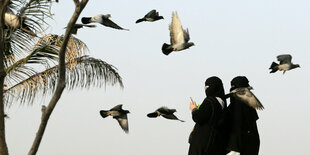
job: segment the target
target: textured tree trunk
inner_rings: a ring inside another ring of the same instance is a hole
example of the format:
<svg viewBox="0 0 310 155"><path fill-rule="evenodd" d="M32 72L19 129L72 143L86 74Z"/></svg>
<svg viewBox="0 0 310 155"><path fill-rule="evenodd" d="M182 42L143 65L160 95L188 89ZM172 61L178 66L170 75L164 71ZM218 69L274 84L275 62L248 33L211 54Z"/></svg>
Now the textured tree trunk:
<svg viewBox="0 0 310 155"><path fill-rule="evenodd" d="M72 28L76 22L80 14L86 5L88 1L89 0L82 0L81 2L78 0L73 0L75 4L75 10L73 15L67 26L63 43L60 50L59 57L59 73L57 85L55 92L50 102L47 107L43 106L42 109L42 114L41 123L37 133L35 139L29 152L28 155L35 155L37 152L44 133L46 127L50 116L58 101L59 100L66 85L65 80L66 72L65 59L65 55L68 42L71 35Z"/></svg>
<svg viewBox="0 0 310 155"><path fill-rule="evenodd" d="M4 81L6 74L4 66L4 44L5 40L4 29L4 16L9 0L0 0L0 155L8 155L8 150L5 137L5 122L4 105L4 89L3 91L4 85Z"/></svg>

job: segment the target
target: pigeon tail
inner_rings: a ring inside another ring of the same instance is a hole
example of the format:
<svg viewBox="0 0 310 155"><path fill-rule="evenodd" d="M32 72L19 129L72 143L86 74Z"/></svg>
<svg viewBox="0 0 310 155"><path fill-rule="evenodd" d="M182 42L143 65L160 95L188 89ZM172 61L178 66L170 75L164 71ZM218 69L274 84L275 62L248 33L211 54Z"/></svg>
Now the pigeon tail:
<svg viewBox="0 0 310 155"><path fill-rule="evenodd" d="M81 20L83 24L87 24L91 23L91 17L83 17Z"/></svg>
<svg viewBox="0 0 310 155"><path fill-rule="evenodd" d="M168 55L174 50L169 46L171 45L164 43L162 47L162 50L163 54Z"/></svg>
<svg viewBox="0 0 310 155"><path fill-rule="evenodd" d="M146 21L143 17L142 19L138 19L136 22L136 23L140 23L141 22Z"/></svg>
<svg viewBox="0 0 310 155"><path fill-rule="evenodd" d="M108 113L108 111L102 110L100 111L100 115L104 118L108 116L109 116Z"/></svg>
<svg viewBox="0 0 310 155"><path fill-rule="evenodd" d="M273 73L276 72L278 69L278 64L274 62L273 61L269 69L273 69L269 72L271 73Z"/></svg>

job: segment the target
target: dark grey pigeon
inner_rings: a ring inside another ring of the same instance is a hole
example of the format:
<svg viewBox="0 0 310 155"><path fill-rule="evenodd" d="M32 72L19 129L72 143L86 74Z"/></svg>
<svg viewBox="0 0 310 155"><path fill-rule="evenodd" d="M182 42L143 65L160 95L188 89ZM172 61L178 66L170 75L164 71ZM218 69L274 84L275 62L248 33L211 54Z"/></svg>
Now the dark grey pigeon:
<svg viewBox="0 0 310 155"><path fill-rule="evenodd" d="M119 124L123 130L127 133L129 133L128 122L127 114L130 113L128 110L123 110L122 108L122 104L121 104L119 105L118 105L109 110L100 110L100 115L104 118L108 117L106 116L111 116L118 121Z"/></svg>
<svg viewBox="0 0 310 155"><path fill-rule="evenodd" d="M279 71L283 71L283 74L287 71L301 66L298 64L294 64L291 62L292 58L292 56L288 54L285 54L277 56L277 60L281 63L278 64L274 62L273 61L269 69L271 69L270 73L273 73L279 70Z"/></svg>
<svg viewBox="0 0 310 155"><path fill-rule="evenodd" d="M25 22L26 18L24 17L22 18L12 13L6 12L4 16L4 24L5 28L7 28L20 29L21 31L26 33L32 36L36 36L34 37L38 36L31 30L29 25Z"/></svg>
<svg viewBox="0 0 310 155"><path fill-rule="evenodd" d="M171 52L176 51L180 51L188 48L194 45L194 43L192 42L187 42L190 40L189 33L188 29L185 30L183 29L179 18L177 12L173 12L172 15L172 21L170 25L169 24L170 36L170 45L165 43L162 46L162 51L165 55L169 55Z"/></svg>
<svg viewBox="0 0 310 155"><path fill-rule="evenodd" d="M153 112L146 115L151 118L155 118L159 116L161 116L167 119L178 120L182 122L184 122L184 121L177 118L173 113L176 112L176 109L170 109L166 107L162 107L158 108L155 112Z"/></svg>
<svg viewBox="0 0 310 155"><path fill-rule="evenodd" d="M143 18L137 20L136 23L139 23L145 21L152 22L162 19L164 19L163 16L159 16L159 14L155 9L153 10L152 10L146 14Z"/></svg>
<svg viewBox="0 0 310 155"><path fill-rule="evenodd" d="M102 15L104 14L100 14L96 15L92 17L83 17L81 20L83 24L95 23L99 23L105 26L110 27L115 29L124 30L128 30L130 29L125 29L119 26L108 18L112 17L111 16L110 14Z"/></svg>
<svg viewBox="0 0 310 155"><path fill-rule="evenodd" d="M81 28L86 27L92 28L96 27L96 25L92 25L82 24L75 24L72 29L72 34L77 34L77 30Z"/></svg>
<svg viewBox="0 0 310 155"><path fill-rule="evenodd" d="M250 85L249 87L245 87L237 88L230 92L230 94L231 94L236 98L240 100L245 103L251 107L255 109L261 110L264 109L263 105L261 103L257 98L251 91L253 89Z"/></svg>

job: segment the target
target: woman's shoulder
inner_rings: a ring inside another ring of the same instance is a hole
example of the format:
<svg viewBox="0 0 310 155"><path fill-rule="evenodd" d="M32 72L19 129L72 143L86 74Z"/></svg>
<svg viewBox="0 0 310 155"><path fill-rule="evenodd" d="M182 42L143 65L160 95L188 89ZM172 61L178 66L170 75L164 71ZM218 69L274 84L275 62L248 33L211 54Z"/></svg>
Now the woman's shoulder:
<svg viewBox="0 0 310 155"><path fill-rule="evenodd" d="M206 97L203 102L202 104L204 104L213 105L218 103L217 99L214 97Z"/></svg>

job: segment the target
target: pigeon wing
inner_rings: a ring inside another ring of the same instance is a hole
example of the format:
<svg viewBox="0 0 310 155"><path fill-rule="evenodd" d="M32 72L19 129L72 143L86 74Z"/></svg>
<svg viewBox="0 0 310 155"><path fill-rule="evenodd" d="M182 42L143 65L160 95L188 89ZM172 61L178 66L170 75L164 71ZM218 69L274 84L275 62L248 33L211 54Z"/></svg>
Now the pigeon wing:
<svg viewBox="0 0 310 155"><path fill-rule="evenodd" d="M156 10L154 9L149 12L144 16L145 18L152 17L156 16Z"/></svg>
<svg viewBox="0 0 310 155"><path fill-rule="evenodd" d="M172 14L172 21L169 27L170 33L170 41L171 45L184 43L185 42L184 38L184 34L183 34L184 32L179 18L177 14L177 12L173 13Z"/></svg>
<svg viewBox="0 0 310 155"><path fill-rule="evenodd" d="M82 26L87 24L75 24L73 27L73 28L78 29L84 27Z"/></svg>
<svg viewBox="0 0 310 155"><path fill-rule="evenodd" d="M171 114L177 111L175 110L177 109L170 109L166 107L161 107L158 109L156 110L162 114L167 114L165 115Z"/></svg>
<svg viewBox="0 0 310 155"><path fill-rule="evenodd" d="M170 115L161 115L165 118L175 120L180 120L181 122L185 122L184 121L179 119L173 114L168 114Z"/></svg>
<svg viewBox="0 0 310 155"><path fill-rule="evenodd" d="M184 41L187 42L190 40L189 32L187 28L185 32L185 30L183 30Z"/></svg>
<svg viewBox="0 0 310 155"><path fill-rule="evenodd" d="M245 103L251 107L255 109L261 110L264 109L263 105L261 103L257 98L250 90L248 87L243 87L245 88L237 88L234 94L235 97Z"/></svg>
<svg viewBox="0 0 310 155"><path fill-rule="evenodd" d="M122 115L118 117L116 117L117 120L122 129L127 133L129 132L128 123L127 115L125 114L126 115Z"/></svg>
<svg viewBox="0 0 310 155"><path fill-rule="evenodd" d="M288 54L283 54L285 55L281 55L277 56L277 60L281 63L279 64L286 64L286 63L290 64L291 62L292 56Z"/></svg>
<svg viewBox="0 0 310 155"><path fill-rule="evenodd" d="M86 27L93 28L97 26L95 25L93 25L81 24Z"/></svg>
<svg viewBox="0 0 310 155"><path fill-rule="evenodd" d="M114 111L113 110L117 111L122 109L122 104L120 104L110 109L110 111Z"/></svg>
<svg viewBox="0 0 310 155"><path fill-rule="evenodd" d="M77 30L84 27L85 26L86 27L90 27L91 28L96 27L96 25L92 25L82 24L75 24L72 29L72 34L77 34ZM66 26L65 28L67 28Z"/></svg>
<svg viewBox="0 0 310 155"><path fill-rule="evenodd" d="M101 24L105 26L117 29L124 30L128 30L126 29L125 29L119 26L115 23L109 19L108 18L104 18L103 17L102 22Z"/></svg>
<svg viewBox="0 0 310 155"><path fill-rule="evenodd" d="M247 89L246 90L247 101L246 103L250 104L248 105L254 108L255 109L261 110L265 108L264 107L258 99L253 93L251 90Z"/></svg>

